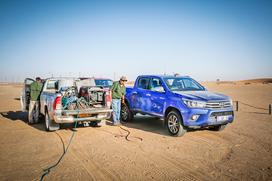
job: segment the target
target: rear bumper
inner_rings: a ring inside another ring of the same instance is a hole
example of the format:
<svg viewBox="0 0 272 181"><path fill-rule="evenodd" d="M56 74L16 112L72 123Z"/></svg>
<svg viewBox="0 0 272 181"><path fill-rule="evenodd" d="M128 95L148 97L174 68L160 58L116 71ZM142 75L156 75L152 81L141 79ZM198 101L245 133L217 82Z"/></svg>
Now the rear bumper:
<svg viewBox="0 0 272 181"><path fill-rule="evenodd" d="M191 128L199 128L213 126L220 125L224 125L230 123L232 123L234 120L234 113L232 108L228 108L226 109L189 109L182 114L184 127L185 126ZM197 120L192 120L192 116L195 115L199 116ZM224 119L219 119L219 117L223 118Z"/></svg>
<svg viewBox="0 0 272 181"><path fill-rule="evenodd" d="M76 118L71 116L67 117L59 117L55 116L54 119L56 123L72 123L76 122L91 121L97 121L107 119L109 119L111 116L94 117L90 117Z"/></svg>
<svg viewBox="0 0 272 181"><path fill-rule="evenodd" d="M88 121L98 121L106 119L110 119L112 111L111 109L106 109L92 108L94 109L78 110L63 110L59 112L56 111L54 117L54 121L57 123L70 123Z"/></svg>

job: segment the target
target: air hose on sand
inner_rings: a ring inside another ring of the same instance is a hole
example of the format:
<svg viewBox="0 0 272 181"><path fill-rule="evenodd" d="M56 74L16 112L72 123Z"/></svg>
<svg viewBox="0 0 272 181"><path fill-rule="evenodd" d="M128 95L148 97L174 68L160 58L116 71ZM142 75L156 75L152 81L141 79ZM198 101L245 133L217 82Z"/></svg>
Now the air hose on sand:
<svg viewBox="0 0 272 181"><path fill-rule="evenodd" d="M77 123L76 121L75 124L75 125L72 131L73 131L73 132L69 140L68 144L63 153L60 157L56 163L43 170L43 173L41 177L40 176L40 181L43 181L45 176L48 175L53 168L57 167L65 155L67 153L70 146L74 137L76 131Z"/></svg>

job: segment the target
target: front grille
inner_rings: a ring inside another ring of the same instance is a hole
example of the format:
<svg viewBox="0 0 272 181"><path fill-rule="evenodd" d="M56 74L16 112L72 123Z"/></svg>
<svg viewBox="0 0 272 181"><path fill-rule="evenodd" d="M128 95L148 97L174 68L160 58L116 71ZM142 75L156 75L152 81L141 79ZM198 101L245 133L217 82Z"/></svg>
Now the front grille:
<svg viewBox="0 0 272 181"><path fill-rule="evenodd" d="M232 115L233 116L234 115L233 111L227 111L223 112L213 112L211 115L211 117L222 116L227 116Z"/></svg>
<svg viewBox="0 0 272 181"><path fill-rule="evenodd" d="M206 104L206 108L217 109L228 108L232 106L230 101L222 101L218 102L207 102Z"/></svg>

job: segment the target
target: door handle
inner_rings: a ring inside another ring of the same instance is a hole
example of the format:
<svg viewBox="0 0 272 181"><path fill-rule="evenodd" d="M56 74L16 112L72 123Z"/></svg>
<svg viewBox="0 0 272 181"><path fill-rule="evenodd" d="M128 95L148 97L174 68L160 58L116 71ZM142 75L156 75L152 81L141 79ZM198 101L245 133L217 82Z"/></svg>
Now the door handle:
<svg viewBox="0 0 272 181"><path fill-rule="evenodd" d="M137 95L137 92L132 92L132 95Z"/></svg>
<svg viewBox="0 0 272 181"><path fill-rule="evenodd" d="M151 96L151 94L146 94L146 96Z"/></svg>

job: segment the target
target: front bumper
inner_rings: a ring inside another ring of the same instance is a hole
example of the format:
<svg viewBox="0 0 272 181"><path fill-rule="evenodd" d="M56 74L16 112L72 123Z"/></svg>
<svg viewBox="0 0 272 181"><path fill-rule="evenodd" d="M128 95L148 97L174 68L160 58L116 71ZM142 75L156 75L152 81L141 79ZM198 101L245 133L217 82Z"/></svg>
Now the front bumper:
<svg viewBox="0 0 272 181"><path fill-rule="evenodd" d="M232 123L234 120L234 115L233 108L219 109L195 109L191 108L190 110L188 107L188 110L183 112L182 116L183 118L183 122L184 126L191 128L199 128L213 126L220 125L224 125L230 123ZM193 120L191 119L193 115L197 115L199 117L195 120Z"/></svg>

